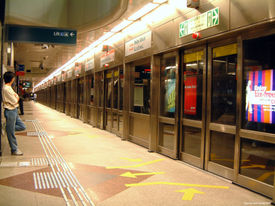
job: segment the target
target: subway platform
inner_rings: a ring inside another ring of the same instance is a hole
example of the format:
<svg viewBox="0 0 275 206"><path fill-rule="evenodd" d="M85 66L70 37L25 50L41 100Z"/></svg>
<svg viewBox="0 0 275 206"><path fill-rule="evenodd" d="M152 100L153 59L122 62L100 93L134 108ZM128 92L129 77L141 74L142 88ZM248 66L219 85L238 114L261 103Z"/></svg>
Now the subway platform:
<svg viewBox="0 0 275 206"><path fill-rule="evenodd" d="M16 206L20 205L33 206L85 205L108 206L220 206L265 205L270 205L272 200L263 196L236 185L227 180L188 165L180 161L174 160L156 153L150 153L144 148L127 141L123 141L118 137L108 132L95 128L76 119L71 118L63 114L38 103L30 102L25 102L25 115L21 116L27 127L26 131L16 132L19 147L23 152L24 156L11 156L6 136L2 137L2 157L0 157L0 206Z"/></svg>

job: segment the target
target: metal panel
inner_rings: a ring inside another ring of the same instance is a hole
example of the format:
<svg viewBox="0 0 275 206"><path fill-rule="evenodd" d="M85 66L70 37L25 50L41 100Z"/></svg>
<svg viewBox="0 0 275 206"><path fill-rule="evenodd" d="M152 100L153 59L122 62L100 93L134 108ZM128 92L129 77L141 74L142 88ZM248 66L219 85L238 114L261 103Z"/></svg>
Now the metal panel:
<svg viewBox="0 0 275 206"><path fill-rule="evenodd" d="M134 143L142 146L148 148L149 146L149 145L148 141L146 141L143 139L142 138L131 135L129 135L129 141L135 142Z"/></svg>
<svg viewBox="0 0 275 206"><path fill-rule="evenodd" d="M275 134L270 133L266 133L250 130L241 129L240 132L240 136L245 138L250 139L262 141L270 143L275 144Z"/></svg>
<svg viewBox="0 0 275 206"><path fill-rule="evenodd" d="M200 167L201 169L201 158L199 158L195 156L185 153L181 153L180 159L183 161L188 163L189 164L193 165L197 167Z"/></svg>
<svg viewBox="0 0 275 206"><path fill-rule="evenodd" d="M150 128L149 151L152 151L156 152L157 148L158 130L158 124L159 96L159 91L160 71L160 59L157 57L154 58L152 55L151 62L151 77L150 98L150 105L151 103L150 110Z"/></svg>
<svg viewBox="0 0 275 206"><path fill-rule="evenodd" d="M210 123L209 128L211 130L217 131L225 133L234 134L235 136L236 132L236 126L227 125L214 123Z"/></svg>
<svg viewBox="0 0 275 206"><path fill-rule="evenodd" d="M175 154L174 150L171 150L166 148L159 145L158 144L157 150L158 152L174 159L177 159L177 155Z"/></svg>
<svg viewBox="0 0 275 206"><path fill-rule="evenodd" d="M193 120L189 119L184 119L183 117L182 122L182 124L188 126L199 128L202 128L202 121Z"/></svg>
<svg viewBox="0 0 275 206"><path fill-rule="evenodd" d="M132 64L123 64L124 80L123 98L123 123L124 121L123 128L123 139L128 139L129 135L130 117L129 118L130 104L130 88L131 76L131 72Z"/></svg>
<svg viewBox="0 0 275 206"><path fill-rule="evenodd" d="M153 42L152 46L154 54L164 50L168 50L169 48L173 48L174 45L176 45L176 39L179 37L174 35L178 33L178 25L175 24L173 20L154 29L153 36Z"/></svg>
<svg viewBox="0 0 275 206"><path fill-rule="evenodd" d="M233 180L234 176L234 170L223 166L212 162L209 162L208 165L208 171L212 172L228 179Z"/></svg>
<svg viewBox="0 0 275 206"><path fill-rule="evenodd" d="M272 197L275 189L274 186L271 186L266 184L253 179L242 175L238 175L237 180L237 184L241 185L248 188L265 195L269 197Z"/></svg>
<svg viewBox="0 0 275 206"><path fill-rule="evenodd" d="M193 42L195 42L199 41L194 39L193 40L192 35L188 35L182 38L179 38L179 24L184 21L191 18L201 14L212 9L216 7L219 7L220 13L220 20L219 25L206 29L200 32L202 39L206 38L219 33L224 32L229 30L229 0L217 1L219 0L215 0L201 6L198 9L186 10L190 12L184 12L183 15L178 18L175 19L175 24L177 28L178 28L176 34L175 32L176 38L176 45L180 45L188 43L189 44Z"/></svg>
<svg viewBox="0 0 275 206"><path fill-rule="evenodd" d="M174 125L175 124L175 120L176 119L167 117L159 116L159 122L164 123L166 123Z"/></svg>
<svg viewBox="0 0 275 206"><path fill-rule="evenodd" d="M275 1L273 0L260 0L262 1L256 0L231 0L230 3L230 29L235 29L244 26L252 24L266 20L271 19L275 17Z"/></svg>
<svg viewBox="0 0 275 206"><path fill-rule="evenodd" d="M140 138L149 143L150 133L150 115L140 114L134 114L136 115L131 115L130 118L129 135Z"/></svg>

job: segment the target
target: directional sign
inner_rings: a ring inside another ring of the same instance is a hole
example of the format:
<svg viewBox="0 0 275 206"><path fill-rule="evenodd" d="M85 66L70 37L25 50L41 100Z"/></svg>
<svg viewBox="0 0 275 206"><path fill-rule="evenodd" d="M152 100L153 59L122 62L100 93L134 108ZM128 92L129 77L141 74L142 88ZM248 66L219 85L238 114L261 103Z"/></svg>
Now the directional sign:
<svg viewBox="0 0 275 206"><path fill-rule="evenodd" d="M60 44L64 44L75 45L76 43L77 35L77 31L75 30L71 30L58 28L42 27L23 26L19 25L6 25L6 41L11 42L28 42L43 43Z"/></svg>
<svg viewBox="0 0 275 206"><path fill-rule="evenodd" d="M193 188L188 188L190 189L179 190L175 192L182 192L184 193L184 197L183 195L182 200L192 200L194 196L196 193L199 194L204 194L204 192L199 191Z"/></svg>
<svg viewBox="0 0 275 206"><path fill-rule="evenodd" d="M219 8L217 7L198 16L196 16L181 23L180 22L179 29L179 36L180 38L193 33L209 28L215 26L219 24Z"/></svg>

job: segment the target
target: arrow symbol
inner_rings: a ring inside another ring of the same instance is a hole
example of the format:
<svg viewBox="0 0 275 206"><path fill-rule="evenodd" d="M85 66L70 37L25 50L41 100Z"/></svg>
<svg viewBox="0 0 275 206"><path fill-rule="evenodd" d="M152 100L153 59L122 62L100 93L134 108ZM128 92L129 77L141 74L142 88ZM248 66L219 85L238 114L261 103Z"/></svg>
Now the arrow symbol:
<svg viewBox="0 0 275 206"><path fill-rule="evenodd" d="M135 173L127 172L120 175L120 176L132 178L138 178L136 176L148 175L163 174L166 172L158 172L144 173Z"/></svg>
<svg viewBox="0 0 275 206"><path fill-rule="evenodd" d="M75 34L76 33L72 32L70 34L71 37L75 36Z"/></svg>
<svg viewBox="0 0 275 206"><path fill-rule="evenodd" d="M192 200L194 196L194 194L204 194L204 192L199 191L193 188L188 188L190 189L179 190L175 192L179 192L184 193L184 197L183 195L182 200Z"/></svg>

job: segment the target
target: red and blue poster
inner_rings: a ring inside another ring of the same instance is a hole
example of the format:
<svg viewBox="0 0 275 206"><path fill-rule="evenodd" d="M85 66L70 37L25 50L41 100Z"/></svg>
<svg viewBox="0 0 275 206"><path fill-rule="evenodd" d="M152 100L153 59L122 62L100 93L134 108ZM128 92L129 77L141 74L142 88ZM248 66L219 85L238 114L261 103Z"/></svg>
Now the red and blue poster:
<svg viewBox="0 0 275 206"><path fill-rule="evenodd" d="M248 81L246 87L246 119L249 121L262 123L275 124L275 70L263 70L261 71L251 71L247 73L247 79Z"/></svg>

